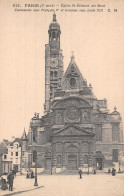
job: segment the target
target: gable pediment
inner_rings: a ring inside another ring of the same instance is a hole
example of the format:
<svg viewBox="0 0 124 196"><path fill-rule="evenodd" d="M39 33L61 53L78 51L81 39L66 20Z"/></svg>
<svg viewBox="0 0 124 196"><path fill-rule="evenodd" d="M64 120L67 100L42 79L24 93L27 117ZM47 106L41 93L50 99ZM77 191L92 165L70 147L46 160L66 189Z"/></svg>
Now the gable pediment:
<svg viewBox="0 0 124 196"><path fill-rule="evenodd" d="M63 129L59 130L55 132L54 132L53 136L88 136L89 135L93 136L94 135L91 130L85 129L85 130L78 127L72 126L68 126L70 127L67 127Z"/></svg>
<svg viewBox="0 0 124 196"><path fill-rule="evenodd" d="M62 90L72 90L72 91L76 89L80 90L78 89L82 90L82 89L87 87L88 88L87 82L82 75L76 64L74 59L75 59L73 55L71 58L71 60L67 69L64 75L62 82Z"/></svg>

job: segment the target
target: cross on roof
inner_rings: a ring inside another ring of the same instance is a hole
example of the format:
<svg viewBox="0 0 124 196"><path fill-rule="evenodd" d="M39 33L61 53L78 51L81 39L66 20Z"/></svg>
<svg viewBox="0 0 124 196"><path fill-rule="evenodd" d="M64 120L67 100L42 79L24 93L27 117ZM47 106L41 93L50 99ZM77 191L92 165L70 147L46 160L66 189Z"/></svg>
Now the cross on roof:
<svg viewBox="0 0 124 196"><path fill-rule="evenodd" d="M74 52L75 51L72 51L71 60L74 60L75 59Z"/></svg>

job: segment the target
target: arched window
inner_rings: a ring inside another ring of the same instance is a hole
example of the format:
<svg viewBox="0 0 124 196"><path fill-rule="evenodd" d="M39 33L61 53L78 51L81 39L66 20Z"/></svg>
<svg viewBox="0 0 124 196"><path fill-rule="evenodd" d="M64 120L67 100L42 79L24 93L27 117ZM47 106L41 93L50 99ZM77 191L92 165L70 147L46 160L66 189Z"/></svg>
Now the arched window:
<svg viewBox="0 0 124 196"><path fill-rule="evenodd" d="M52 37L55 41L56 37L55 32L52 32Z"/></svg>
<svg viewBox="0 0 124 196"><path fill-rule="evenodd" d="M35 151L33 151L33 162L35 162L35 158L37 157L37 152Z"/></svg>
<svg viewBox="0 0 124 196"><path fill-rule="evenodd" d="M53 78L53 71L50 72L50 77Z"/></svg>
<svg viewBox="0 0 124 196"><path fill-rule="evenodd" d="M54 77L57 77L57 71L54 72Z"/></svg>
<svg viewBox="0 0 124 196"><path fill-rule="evenodd" d="M119 152L118 154L118 149L113 149L112 152L112 158L113 162L118 162L118 156Z"/></svg>
<svg viewBox="0 0 124 196"><path fill-rule="evenodd" d="M102 141L102 124L97 124L96 127L96 141Z"/></svg>
<svg viewBox="0 0 124 196"><path fill-rule="evenodd" d="M57 164L61 164L61 155L58 155L57 158Z"/></svg>
<svg viewBox="0 0 124 196"><path fill-rule="evenodd" d="M59 42L59 32L57 32L57 39Z"/></svg>
<svg viewBox="0 0 124 196"><path fill-rule="evenodd" d="M119 141L119 135L120 137L119 132L119 124L118 123L114 124L116 123L112 124L112 141L120 142Z"/></svg>
<svg viewBox="0 0 124 196"><path fill-rule="evenodd" d="M88 164L88 158L86 154L84 157L84 164Z"/></svg>
<svg viewBox="0 0 124 196"><path fill-rule="evenodd" d="M37 130L35 128L33 131L33 142L37 142Z"/></svg>

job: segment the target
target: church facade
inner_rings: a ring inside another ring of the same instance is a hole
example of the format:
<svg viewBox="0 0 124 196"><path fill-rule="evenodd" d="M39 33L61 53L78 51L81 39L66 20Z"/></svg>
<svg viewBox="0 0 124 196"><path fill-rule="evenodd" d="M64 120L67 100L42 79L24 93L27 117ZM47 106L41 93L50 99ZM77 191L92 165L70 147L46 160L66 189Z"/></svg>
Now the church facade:
<svg viewBox="0 0 124 196"><path fill-rule="evenodd" d="M28 167L33 167L34 165L36 153L37 155L37 167L42 168L47 171L51 171L54 173L64 171L78 170L80 168L93 168L101 170L114 164L118 164L122 155L123 157L124 150L123 139L122 120L120 114L115 106L113 113L110 113L107 107L107 100L105 99L101 100L97 99L92 90L91 84L88 85L87 81L82 75L77 66L74 55L72 55L69 65L65 73L63 70L63 58L62 51L60 47L61 28L56 19L56 15L53 13L53 20L49 26L48 34L49 38L49 43L45 45L45 93L44 116L40 117L37 112L31 120L29 128L28 137L23 137L26 147L24 152L28 153Z"/></svg>

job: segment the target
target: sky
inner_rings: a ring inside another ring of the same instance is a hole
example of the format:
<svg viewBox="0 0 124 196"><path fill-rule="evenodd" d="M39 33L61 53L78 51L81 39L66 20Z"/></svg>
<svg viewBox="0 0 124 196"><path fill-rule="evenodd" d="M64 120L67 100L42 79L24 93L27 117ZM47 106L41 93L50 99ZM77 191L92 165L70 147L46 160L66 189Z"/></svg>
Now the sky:
<svg viewBox="0 0 124 196"><path fill-rule="evenodd" d="M0 142L3 139L11 139L12 136L21 137L25 126L25 129L28 134L29 123L35 112L39 112L41 117L44 114L45 76L45 44L48 44L48 31L49 25L52 21L53 12L41 11L43 12L24 12L14 11L13 4L15 0L1 0L0 3L0 81ZM61 28L61 49L63 50L64 60L64 70L66 70L69 64L72 51L74 52L76 63L87 83L91 83L93 88L94 93L98 99L102 99L106 98L111 113L114 109L115 105L124 120L124 39L124 3L122 0L116 1L113 0L113 3L109 3L112 1L99 1L106 5L103 13L95 12L66 12L57 11L56 13L58 22ZM48 1L38 0L34 3L45 3L44 5L49 4L54 1ZM91 1L74 1L78 2L91 5ZM21 1L21 6L24 7L24 0ZM56 1L60 6L63 1ZM118 9L118 12L113 12L114 8ZM111 9L111 14L106 10ZM34 2L28 0L25 2ZM98 1L94 1L94 5Z"/></svg>

